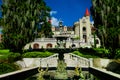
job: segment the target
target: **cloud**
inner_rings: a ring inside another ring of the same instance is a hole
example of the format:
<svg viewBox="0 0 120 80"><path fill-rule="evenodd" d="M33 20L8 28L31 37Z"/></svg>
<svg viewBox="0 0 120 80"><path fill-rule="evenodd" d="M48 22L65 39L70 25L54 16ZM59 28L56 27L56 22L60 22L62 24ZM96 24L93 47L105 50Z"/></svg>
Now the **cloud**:
<svg viewBox="0 0 120 80"><path fill-rule="evenodd" d="M91 21L91 24L94 24L94 21Z"/></svg>
<svg viewBox="0 0 120 80"><path fill-rule="evenodd" d="M51 19L52 26L58 26L59 22L59 20L57 18L53 17Z"/></svg>
<svg viewBox="0 0 120 80"><path fill-rule="evenodd" d="M51 10L50 15L57 14L57 11L52 11Z"/></svg>
<svg viewBox="0 0 120 80"><path fill-rule="evenodd" d="M58 11L51 11L50 13L51 17L52 15L51 19L51 23L53 27L54 26L57 27L59 23L59 20L57 18L52 16L53 15L58 13L56 12Z"/></svg>

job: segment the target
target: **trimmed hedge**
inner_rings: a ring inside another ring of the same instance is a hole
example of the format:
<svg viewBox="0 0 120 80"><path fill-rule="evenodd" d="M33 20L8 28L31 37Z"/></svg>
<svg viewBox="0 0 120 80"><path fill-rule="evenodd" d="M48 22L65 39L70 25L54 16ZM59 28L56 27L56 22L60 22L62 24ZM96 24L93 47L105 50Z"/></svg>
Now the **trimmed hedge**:
<svg viewBox="0 0 120 80"><path fill-rule="evenodd" d="M53 55L53 53L47 51L43 52L40 52L34 51L32 52L27 52L22 55L23 58L37 58L41 57L42 58L47 57Z"/></svg>
<svg viewBox="0 0 120 80"><path fill-rule="evenodd" d="M19 53L10 53L8 56L8 58L9 62L13 62L21 59L21 54Z"/></svg>
<svg viewBox="0 0 120 80"><path fill-rule="evenodd" d="M92 55L90 55L84 54L78 51L75 51L72 53L82 57L89 58L98 58L98 56Z"/></svg>
<svg viewBox="0 0 120 80"><path fill-rule="evenodd" d="M85 55L97 56L103 58L109 58L110 54L109 50L102 48L80 48L79 51L80 52Z"/></svg>
<svg viewBox="0 0 120 80"><path fill-rule="evenodd" d="M19 53L8 52L6 53L2 53L2 55L0 57L0 63L3 62L5 62L10 63L21 59L21 54ZM0 52L0 54L1 54L1 53Z"/></svg>
<svg viewBox="0 0 120 80"><path fill-rule="evenodd" d="M3 74L14 71L19 69L18 66L15 65L10 63L0 63L0 74Z"/></svg>

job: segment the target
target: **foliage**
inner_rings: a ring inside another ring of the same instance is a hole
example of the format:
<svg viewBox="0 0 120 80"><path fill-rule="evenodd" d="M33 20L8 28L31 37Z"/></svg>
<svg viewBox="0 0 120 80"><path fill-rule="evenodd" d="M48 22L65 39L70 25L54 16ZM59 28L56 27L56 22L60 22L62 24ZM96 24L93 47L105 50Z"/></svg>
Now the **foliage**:
<svg viewBox="0 0 120 80"><path fill-rule="evenodd" d="M8 62L8 55L10 54L9 50L0 50L0 62Z"/></svg>
<svg viewBox="0 0 120 80"><path fill-rule="evenodd" d="M78 51L75 51L72 53L82 57L89 58L96 58L100 56L98 56L89 54L85 54Z"/></svg>
<svg viewBox="0 0 120 80"><path fill-rule="evenodd" d="M75 54L81 56L83 55L78 51L74 51L73 54Z"/></svg>
<svg viewBox="0 0 120 80"><path fill-rule="evenodd" d="M120 49L117 49L116 52L115 59L120 59Z"/></svg>
<svg viewBox="0 0 120 80"><path fill-rule="evenodd" d="M2 43L0 41L0 49L3 49L4 47Z"/></svg>
<svg viewBox="0 0 120 80"><path fill-rule="evenodd" d="M77 37L74 38L74 40L79 40L81 38L77 36Z"/></svg>
<svg viewBox="0 0 120 80"><path fill-rule="evenodd" d="M22 55L24 58L35 58L42 57L40 58L51 56L53 53L46 51L44 52L27 52Z"/></svg>
<svg viewBox="0 0 120 80"><path fill-rule="evenodd" d="M7 53L9 53L9 50L7 49L1 49L0 51L0 55Z"/></svg>
<svg viewBox="0 0 120 80"><path fill-rule="evenodd" d="M0 59L0 63L3 62L8 63L8 55L6 56L2 56L1 54Z"/></svg>
<svg viewBox="0 0 120 80"><path fill-rule="evenodd" d="M110 54L110 51L108 49L102 48L94 48L95 51L95 55L98 55L100 57L105 57L109 58Z"/></svg>
<svg viewBox="0 0 120 80"><path fill-rule="evenodd" d="M47 35L51 32L50 29L51 31L50 25L46 19L46 17L49 17L49 10L50 12L49 6L48 8L43 0L3 0L3 3L1 7L2 11L2 14L1 25L3 28L3 41L2 41L4 46L6 49L10 49L10 51L15 52L22 52L22 48L28 43L32 41L33 41L37 34L38 28L41 25L38 25L42 22L44 22L44 27L40 28L40 31L43 31L43 34Z"/></svg>
<svg viewBox="0 0 120 80"><path fill-rule="evenodd" d="M17 70L19 68L17 66L13 64L10 64L6 63L8 64L4 63L0 63L0 74L4 74L10 72Z"/></svg>
<svg viewBox="0 0 120 80"><path fill-rule="evenodd" d="M97 29L97 31L96 31L98 36L101 40L102 46L104 48L109 49L109 50L111 54L110 53L110 58L114 58L116 53L116 49L120 48L120 13L119 15L120 11L120 2L117 0L92 0L93 5L92 5L91 9L91 13L94 21L94 25Z"/></svg>
<svg viewBox="0 0 120 80"><path fill-rule="evenodd" d="M18 53L9 52L9 50L0 50L0 56L1 54L0 58L0 62L3 62L10 63L18 60L21 59L21 55L22 54Z"/></svg>
<svg viewBox="0 0 120 80"><path fill-rule="evenodd" d="M104 58L109 58L110 56L110 51L108 49L102 48L82 48L78 49L78 50L73 52L73 54L75 54L83 57L90 58L95 58L99 57ZM118 52L119 52L119 51L118 50ZM119 55L118 54L118 56L119 56ZM116 55L116 57L117 57L117 56Z"/></svg>
<svg viewBox="0 0 120 80"><path fill-rule="evenodd" d="M19 53L10 53L8 56L8 60L9 62L13 62L21 59L21 54Z"/></svg>

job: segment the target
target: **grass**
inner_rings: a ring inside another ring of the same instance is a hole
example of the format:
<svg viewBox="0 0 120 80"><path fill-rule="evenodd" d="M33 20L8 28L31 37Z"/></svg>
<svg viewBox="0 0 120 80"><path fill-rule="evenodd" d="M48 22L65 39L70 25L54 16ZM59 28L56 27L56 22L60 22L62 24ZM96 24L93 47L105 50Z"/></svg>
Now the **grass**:
<svg viewBox="0 0 120 80"><path fill-rule="evenodd" d="M17 60L21 59L21 57L20 53L15 53L11 52L7 49L3 49L5 50L0 50L0 63L5 63L3 62L9 63L13 62Z"/></svg>
<svg viewBox="0 0 120 80"><path fill-rule="evenodd" d="M3 49L5 50L0 50L0 62L7 61L8 60L8 56L10 53L8 49Z"/></svg>
<svg viewBox="0 0 120 80"><path fill-rule="evenodd" d="M99 56L92 55L84 54L78 51L75 51L72 53L82 57L89 58L99 58Z"/></svg>
<svg viewBox="0 0 120 80"><path fill-rule="evenodd" d="M10 53L8 49L3 49L5 50L0 50L0 54L1 56L5 56L9 54Z"/></svg>
<svg viewBox="0 0 120 80"><path fill-rule="evenodd" d="M27 58L35 58L38 57L36 58L41 57L42 58L50 56L54 54L55 53L47 52L49 51L41 52L34 51L32 52L27 52L22 55L22 57Z"/></svg>

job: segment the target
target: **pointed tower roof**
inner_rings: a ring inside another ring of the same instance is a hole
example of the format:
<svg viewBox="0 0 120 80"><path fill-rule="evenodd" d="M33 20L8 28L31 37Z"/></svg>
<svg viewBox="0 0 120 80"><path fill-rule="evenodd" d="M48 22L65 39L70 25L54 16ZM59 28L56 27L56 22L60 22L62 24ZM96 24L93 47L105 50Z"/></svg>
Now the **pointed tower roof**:
<svg viewBox="0 0 120 80"><path fill-rule="evenodd" d="M90 14L88 8L86 8L85 15L86 16L90 16Z"/></svg>

